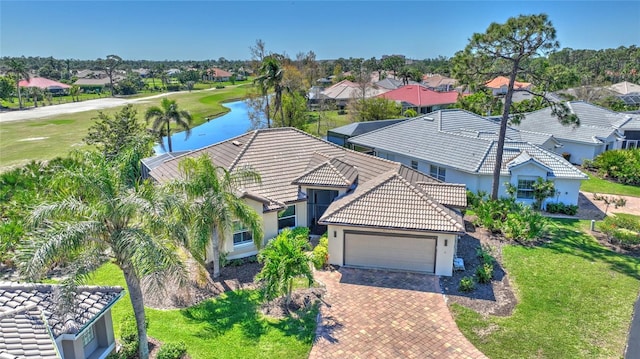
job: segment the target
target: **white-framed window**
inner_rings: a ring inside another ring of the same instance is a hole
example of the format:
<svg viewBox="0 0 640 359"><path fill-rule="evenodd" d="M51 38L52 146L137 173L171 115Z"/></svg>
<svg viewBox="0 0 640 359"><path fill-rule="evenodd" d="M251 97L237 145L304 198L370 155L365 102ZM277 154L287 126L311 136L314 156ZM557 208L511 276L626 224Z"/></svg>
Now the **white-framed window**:
<svg viewBox="0 0 640 359"><path fill-rule="evenodd" d="M278 212L278 230L285 228L290 227L296 227L296 216L295 205L291 205L284 210Z"/></svg>
<svg viewBox="0 0 640 359"><path fill-rule="evenodd" d="M82 336L81 338L83 346L85 346L85 347L90 343L92 342L95 337L95 329L93 325L89 327Z"/></svg>
<svg viewBox="0 0 640 359"><path fill-rule="evenodd" d="M536 180L532 179L518 179L517 190L517 198L520 199L533 199L534 197L534 193L533 186Z"/></svg>
<svg viewBox="0 0 640 359"><path fill-rule="evenodd" d="M238 245L248 243L253 241L252 232L248 229L242 224L240 222L236 221L233 226L233 244Z"/></svg>
<svg viewBox="0 0 640 359"><path fill-rule="evenodd" d="M416 169L417 171L418 167L418 161L412 160L411 163L411 167L412 169Z"/></svg>
<svg viewBox="0 0 640 359"><path fill-rule="evenodd" d="M446 168L437 166L435 165L430 165L430 176L439 179L437 180L445 181L446 175Z"/></svg>

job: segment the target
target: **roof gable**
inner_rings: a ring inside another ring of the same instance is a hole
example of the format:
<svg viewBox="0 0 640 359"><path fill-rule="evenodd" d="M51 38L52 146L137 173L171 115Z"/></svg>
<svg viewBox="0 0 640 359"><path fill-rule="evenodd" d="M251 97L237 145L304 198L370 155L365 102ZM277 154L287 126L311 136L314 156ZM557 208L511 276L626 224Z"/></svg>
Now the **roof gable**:
<svg viewBox="0 0 640 359"><path fill-rule="evenodd" d="M354 184L358 176L358 171L352 166L336 158L333 158L311 169L292 181L292 184L299 185L315 186L341 188L347 188Z"/></svg>
<svg viewBox="0 0 640 359"><path fill-rule="evenodd" d="M462 218L459 214L445 207L420 188L411 184L396 172L390 171L365 184L358 187L355 191L332 203L319 220L320 224L337 224L354 226L375 227L411 230L450 232L458 233L464 230Z"/></svg>

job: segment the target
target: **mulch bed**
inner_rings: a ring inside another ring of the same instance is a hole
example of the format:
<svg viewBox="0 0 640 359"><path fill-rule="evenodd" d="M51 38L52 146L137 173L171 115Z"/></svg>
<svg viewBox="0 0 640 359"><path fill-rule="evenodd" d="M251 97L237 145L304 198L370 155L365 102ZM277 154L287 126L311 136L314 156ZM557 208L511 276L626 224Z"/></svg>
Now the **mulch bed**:
<svg viewBox="0 0 640 359"><path fill-rule="evenodd" d="M465 271L455 271L451 277L441 277L441 287L446 296L448 303L456 303L469 308L483 315L507 316L511 315L517 303L517 299L510 283L508 275L502 266L502 249L504 245L509 243L501 236L495 235L483 228L476 228L469 220L465 221L467 234L458 241L457 255L464 259ZM458 291L459 281L466 276L474 276L477 267L481 266L481 260L477 257L476 250L484 245L489 247L492 255L496 260L494 264L494 279L488 284L477 283L475 289L471 292Z"/></svg>
<svg viewBox="0 0 640 359"><path fill-rule="evenodd" d="M239 265L223 267L220 270L220 277L213 279L213 267L207 268L209 274L208 278L199 272L198 266L192 262L187 263L190 274L186 285L180 286L176 281L170 280L166 281L164 293L150 290L145 290L144 297L146 306L158 309L176 309L189 307L208 299L215 297L227 291L231 291L241 289L254 289L258 287L254 281L254 277L261 269L262 265L250 259L245 260L243 264Z"/></svg>
<svg viewBox="0 0 640 359"><path fill-rule="evenodd" d="M279 318L284 318L292 314L298 313L302 310L304 312L309 309L320 300L325 291L325 289L317 287L297 290L292 293L291 301L287 307L284 297L281 297L274 300L263 303L260 308L262 313L270 317Z"/></svg>

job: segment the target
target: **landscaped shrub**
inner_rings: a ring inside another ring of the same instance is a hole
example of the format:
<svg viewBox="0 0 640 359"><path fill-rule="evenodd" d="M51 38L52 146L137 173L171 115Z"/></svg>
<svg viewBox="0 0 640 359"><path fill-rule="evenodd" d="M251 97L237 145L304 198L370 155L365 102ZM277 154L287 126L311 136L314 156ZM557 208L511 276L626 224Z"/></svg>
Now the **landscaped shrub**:
<svg viewBox="0 0 640 359"><path fill-rule="evenodd" d="M137 357L139 347L137 326L135 317L132 313L123 317L120 323L120 344L121 346L117 356L122 359L132 359ZM145 326L148 327L148 318L145 318Z"/></svg>
<svg viewBox="0 0 640 359"><path fill-rule="evenodd" d="M589 165L596 169L600 175L612 178L624 184L636 185L640 185L640 149L627 149L623 150L613 150L604 152L597 156Z"/></svg>
<svg viewBox="0 0 640 359"><path fill-rule="evenodd" d="M493 200L481 200L476 206L472 208L475 211L477 218L473 223L488 229L493 232L499 232L505 219L506 219L508 214L518 207L517 203L511 198L503 198L505 199Z"/></svg>
<svg viewBox="0 0 640 359"><path fill-rule="evenodd" d="M480 265L476 270L476 273L477 279L479 283L490 283L493 276L493 271L494 269L493 264L488 263L484 263L481 267Z"/></svg>
<svg viewBox="0 0 640 359"><path fill-rule="evenodd" d="M167 343L162 346L159 351L157 355L157 359L180 359L186 354L187 350L186 344L181 341L177 343Z"/></svg>
<svg viewBox="0 0 640 359"><path fill-rule="evenodd" d="M482 263L487 263L491 264L495 262L495 258L491 255L491 251L488 245L484 245L476 249L476 256L480 258Z"/></svg>
<svg viewBox="0 0 640 359"><path fill-rule="evenodd" d="M324 268L328 261L328 240L326 232L319 240L319 244L313 249L312 261L315 268L319 270Z"/></svg>
<svg viewBox="0 0 640 359"><path fill-rule="evenodd" d="M611 243L623 245L623 246L640 244L640 220L624 216L609 216L597 225L600 231L607 235L608 239Z"/></svg>
<svg viewBox="0 0 640 359"><path fill-rule="evenodd" d="M474 290L475 288L475 283L472 277L466 276L460 280L460 281L458 289L460 291L466 292L470 292Z"/></svg>
<svg viewBox="0 0 640 359"><path fill-rule="evenodd" d="M518 210L508 214L501 228L503 233L507 239L527 242L539 238L542 234L547 223L547 219L539 213L524 205L519 205Z"/></svg>
<svg viewBox="0 0 640 359"><path fill-rule="evenodd" d="M296 227L291 230L291 235L294 237L301 237L307 240L309 239L310 229L307 227Z"/></svg>
<svg viewBox="0 0 640 359"><path fill-rule="evenodd" d="M561 202L557 202L559 203L547 203L546 208L547 212L550 213L557 213L569 215L576 215L579 207L576 205L568 205Z"/></svg>

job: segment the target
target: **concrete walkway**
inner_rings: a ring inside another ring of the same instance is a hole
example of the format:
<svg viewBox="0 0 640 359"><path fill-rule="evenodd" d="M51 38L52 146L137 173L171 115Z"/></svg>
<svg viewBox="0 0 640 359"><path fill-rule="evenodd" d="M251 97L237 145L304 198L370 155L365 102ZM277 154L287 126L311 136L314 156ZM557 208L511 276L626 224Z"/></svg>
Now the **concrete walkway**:
<svg viewBox="0 0 640 359"><path fill-rule="evenodd" d="M345 268L341 268L335 272L315 272L316 279L326 285L327 294L323 297L324 303L321 307L321 318L309 359L332 358L487 358L459 332L441 293L437 276L407 273Z"/></svg>
<svg viewBox="0 0 640 359"><path fill-rule="evenodd" d="M634 311L632 316L632 320L628 337L627 345L624 358L627 359L636 359L640 358L640 296L639 296L634 306Z"/></svg>

